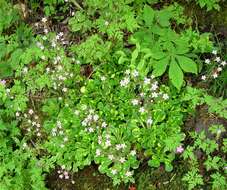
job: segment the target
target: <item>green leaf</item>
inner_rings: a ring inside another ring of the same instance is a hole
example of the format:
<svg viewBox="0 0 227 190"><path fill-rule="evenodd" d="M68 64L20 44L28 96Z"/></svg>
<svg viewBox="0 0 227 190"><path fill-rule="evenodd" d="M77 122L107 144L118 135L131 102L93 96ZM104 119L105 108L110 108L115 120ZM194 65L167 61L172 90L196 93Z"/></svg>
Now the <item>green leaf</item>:
<svg viewBox="0 0 227 190"><path fill-rule="evenodd" d="M177 63L175 59L172 58L170 65L169 72L169 77L173 85L179 90L181 87L183 83L183 73L181 69Z"/></svg>
<svg viewBox="0 0 227 190"><path fill-rule="evenodd" d="M153 158L153 159L148 161L148 165L152 167L159 167L160 166L160 162L158 158Z"/></svg>
<svg viewBox="0 0 227 190"><path fill-rule="evenodd" d="M145 6L143 12L143 18L145 22L146 26L151 26L153 23L154 18L155 14L154 10L150 7L146 5Z"/></svg>
<svg viewBox="0 0 227 190"><path fill-rule="evenodd" d="M173 169L173 167L171 163L167 162L165 162L165 169L167 172L171 172Z"/></svg>
<svg viewBox="0 0 227 190"><path fill-rule="evenodd" d="M169 63L169 57L165 57L165 58L158 61L154 63L153 67L154 69L152 74L157 77L163 75L166 70L167 66Z"/></svg>
<svg viewBox="0 0 227 190"><path fill-rule="evenodd" d="M197 74L197 66L195 62L191 59L187 57L183 56L176 56L178 62L183 71Z"/></svg>
<svg viewBox="0 0 227 190"><path fill-rule="evenodd" d="M170 11L165 10L161 10L160 12L159 10L158 16L158 20L159 24L163 27L168 27L170 24L169 19L171 18L172 14Z"/></svg>

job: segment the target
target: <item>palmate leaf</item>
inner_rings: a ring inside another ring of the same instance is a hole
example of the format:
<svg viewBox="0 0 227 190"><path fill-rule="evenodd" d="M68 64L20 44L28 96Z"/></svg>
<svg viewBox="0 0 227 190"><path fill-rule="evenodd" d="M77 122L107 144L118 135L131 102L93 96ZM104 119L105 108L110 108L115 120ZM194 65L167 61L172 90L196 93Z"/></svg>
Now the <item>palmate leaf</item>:
<svg viewBox="0 0 227 190"><path fill-rule="evenodd" d="M169 72L169 77L173 85L179 90L181 87L183 83L183 77L184 77L183 73L181 69L174 58L172 58L170 63Z"/></svg>
<svg viewBox="0 0 227 190"><path fill-rule="evenodd" d="M191 59L187 57L183 56L176 56L176 60L177 58L178 63L183 71L191 73L193 73L197 74L197 66L195 62Z"/></svg>
<svg viewBox="0 0 227 190"><path fill-rule="evenodd" d="M154 69L152 74L156 77L160 76L164 74L169 63L169 59L170 59L168 56L158 61L154 62L153 67Z"/></svg>
<svg viewBox="0 0 227 190"><path fill-rule="evenodd" d="M144 8L143 13L143 19L145 22L146 26L150 27L153 23L153 22L155 15L155 11L150 7L146 5Z"/></svg>

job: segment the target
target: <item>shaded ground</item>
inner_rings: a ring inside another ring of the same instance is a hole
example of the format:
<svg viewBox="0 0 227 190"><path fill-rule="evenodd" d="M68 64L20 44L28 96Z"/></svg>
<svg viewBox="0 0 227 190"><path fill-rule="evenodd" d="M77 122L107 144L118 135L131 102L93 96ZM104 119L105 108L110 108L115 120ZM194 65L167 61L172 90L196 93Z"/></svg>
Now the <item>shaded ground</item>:
<svg viewBox="0 0 227 190"><path fill-rule="evenodd" d="M52 172L50 176L47 177L47 187L51 190L129 190L163 190L167 189L172 190L182 190L187 189L185 185L180 181L184 168L179 168L175 171L169 173L165 171L163 167L161 167L158 169L152 169L146 165L143 166L135 172L136 183L131 185L127 184L128 185L112 186L112 180L105 175L100 174L97 169L96 165L92 165L87 167L83 170L74 174L73 173L73 177L67 180L58 178L60 177L56 170ZM72 180L74 180L75 184L72 184Z"/></svg>

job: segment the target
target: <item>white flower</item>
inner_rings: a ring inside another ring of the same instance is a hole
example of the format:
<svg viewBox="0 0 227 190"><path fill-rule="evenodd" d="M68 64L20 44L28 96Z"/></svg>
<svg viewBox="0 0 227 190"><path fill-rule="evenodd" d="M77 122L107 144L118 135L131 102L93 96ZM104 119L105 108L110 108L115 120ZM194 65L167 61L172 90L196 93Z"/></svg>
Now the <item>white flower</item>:
<svg viewBox="0 0 227 190"><path fill-rule="evenodd" d="M23 68L23 73L27 73L28 72L28 68L26 67Z"/></svg>
<svg viewBox="0 0 227 190"><path fill-rule="evenodd" d="M163 94L163 99L165 100L169 99L169 98L168 94Z"/></svg>
<svg viewBox="0 0 227 190"><path fill-rule="evenodd" d="M35 112L31 109L29 109L28 113L31 115Z"/></svg>
<svg viewBox="0 0 227 190"><path fill-rule="evenodd" d="M18 112L16 112L16 117L19 117L20 115L20 113Z"/></svg>
<svg viewBox="0 0 227 190"><path fill-rule="evenodd" d="M90 133L94 132L94 129L91 127L89 127L88 130Z"/></svg>
<svg viewBox="0 0 227 190"><path fill-rule="evenodd" d="M61 121L57 121L57 127L59 127L60 129L61 125Z"/></svg>
<svg viewBox="0 0 227 190"><path fill-rule="evenodd" d="M139 72L135 70L134 70L132 74L134 76L132 77L137 77L139 74Z"/></svg>
<svg viewBox="0 0 227 190"><path fill-rule="evenodd" d="M124 78L124 79L120 81L120 85L124 87L125 86L127 86L130 81L129 78Z"/></svg>
<svg viewBox="0 0 227 190"><path fill-rule="evenodd" d="M60 177L58 178L62 179L63 178L63 174L62 174L58 176Z"/></svg>
<svg viewBox="0 0 227 190"><path fill-rule="evenodd" d="M111 146L111 141L110 140L106 140L105 144L107 147Z"/></svg>
<svg viewBox="0 0 227 190"><path fill-rule="evenodd" d="M150 125L154 122L153 121L150 117L148 120L147 118L147 124Z"/></svg>
<svg viewBox="0 0 227 190"><path fill-rule="evenodd" d="M49 32L48 29L45 28L44 31L45 35L46 34Z"/></svg>
<svg viewBox="0 0 227 190"><path fill-rule="evenodd" d="M106 20L104 24L107 26L109 25L109 22L107 21Z"/></svg>
<svg viewBox="0 0 227 190"><path fill-rule="evenodd" d="M40 131L39 133L38 131L37 136L40 137L41 135Z"/></svg>
<svg viewBox="0 0 227 190"><path fill-rule="evenodd" d="M101 76L100 80L101 78L101 81L105 81L106 79L106 77L105 76Z"/></svg>
<svg viewBox="0 0 227 190"><path fill-rule="evenodd" d="M41 57L42 60L45 60L46 58L43 54Z"/></svg>
<svg viewBox="0 0 227 190"><path fill-rule="evenodd" d="M152 98L154 98L158 97L158 93L154 92L152 94Z"/></svg>
<svg viewBox="0 0 227 190"><path fill-rule="evenodd" d="M212 75L214 79L218 77L218 75L219 74L215 73Z"/></svg>
<svg viewBox="0 0 227 190"><path fill-rule="evenodd" d="M66 145L62 144L60 146L61 148L65 148L63 147Z"/></svg>
<svg viewBox="0 0 227 190"><path fill-rule="evenodd" d="M117 144L116 147L117 150L120 150L121 149L121 145L119 144Z"/></svg>
<svg viewBox="0 0 227 190"><path fill-rule="evenodd" d="M130 155L135 156L136 155L136 151L134 150L133 149L130 153Z"/></svg>
<svg viewBox="0 0 227 190"><path fill-rule="evenodd" d="M127 176L125 177L129 177L132 176L132 172L128 171L127 171L125 175Z"/></svg>
<svg viewBox="0 0 227 190"><path fill-rule="evenodd" d="M140 113L144 113L145 112L145 108L143 107L142 106L139 110Z"/></svg>
<svg viewBox="0 0 227 190"><path fill-rule="evenodd" d="M217 50L213 50L212 53L212 54L216 55L217 54Z"/></svg>
<svg viewBox="0 0 227 190"><path fill-rule="evenodd" d="M222 69L223 68L219 67L217 69L218 72L222 71Z"/></svg>
<svg viewBox="0 0 227 190"><path fill-rule="evenodd" d="M67 175L66 174L65 179L69 179L69 176Z"/></svg>
<svg viewBox="0 0 227 190"><path fill-rule="evenodd" d="M67 92L68 89L65 87L61 90L64 92Z"/></svg>
<svg viewBox="0 0 227 190"><path fill-rule="evenodd" d="M102 150L98 149L96 151L96 156L100 156L101 155L101 151Z"/></svg>
<svg viewBox="0 0 227 190"><path fill-rule="evenodd" d="M130 70L126 70L125 73L127 75L131 74L130 73Z"/></svg>
<svg viewBox="0 0 227 190"><path fill-rule="evenodd" d="M206 80L206 76L204 74L201 78L202 80Z"/></svg>
<svg viewBox="0 0 227 190"><path fill-rule="evenodd" d="M43 17L41 21L44 23L48 22L47 21L47 18Z"/></svg>
<svg viewBox="0 0 227 190"><path fill-rule="evenodd" d="M108 134L106 134L106 139L109 139L110 137L110 135Z"/></svg>
<svg viewBox="0 0 227 190"><path fill-rule="evenodd" d="M140 93L140 96L143 97L146 95L144 93Z"/></svg>
<svg viewBox="0 0 227 190"><path fill-rule="evenodd" d="M150 83L150 79L149 78L145 78L144 81L145 86L146 85Z"/></svg>
<svg viewBox="0 0 227 190"><path fill-rule="evenodd" d="M101 128L106 128L107 125L104 121L101 126L103 127Z"/></svg>
<svg viewBox="0 0 227 190"><path fill-rule="evenodd" d="M117 170L116 169L112 169L111 172L113 175L117 174Z"/></svg>
<svg viewBox="0 0 227 190"><path fill-rule="evenodd" d="M22 146L24 147L22 148L24 148L28 147L27 146L26 142L25 144L24 142Z"/></svg>
<svg viewBox="0 0 227 190"><path fill-rule="evenodd" d="M216 62L220 62L221 61L220 57L216 57L215 60Z"/></svg>
<svg viewBox="0 0 227 190"><path fill-rule="evenodd" d="M139 104L139 101L136 99L134 99L131 101L134 106Z"/></svg>
<svg viewBox="0 0 227 190"><path fill-rule="evenodd" d="M157 90L158 86L157 83L153 83L151 89L152 90L154 91Z"/></svg>
<svg viewBox="0 0 227 190"><path fill-rule="evenodd" d="M151 75L151 79L154 79L156 77L153 75Z"/></svg>
<svg viewBox="0 0 227 190"><path fill-rule="evenodd" d="M120 145L122 149L126 148L126 144L124 143Z"/></svg>
<svg viewBox="0 0 227 190"><path fill-rule="evenodd" d="M56 39L59 40L60 38L59 34L58 36L57 34Z"/></svg>
<svg viewBox="0 0 227 190"><path fill-rule="evenodd" d="M48 37L44 36L42 38L44 41L48 39L46 38Z"/></svg>
<svg viewBox="0 0 227 190"><path fill-rule="evenodd" d="M108 155L108 158L112 161L114 158L115 157L111 154L112 155Z"/></svg>
<svg viewBox="0 0 227 190"><path fill-rule="evenodd" d="M222 61L221 64L223 66L225 66L227 64L226 61Z"/></svg>
<svg viewBox="0 0 227 190"><path fill-rule="evenodd" d="M100 118L99 117L97 114L93 116L93 120L96 121Z"/></svg>
<svg viewBox="0 0 227 190"><path fill-rule="evenodd" d="M205 63L208 64L210 64L210 59L205 59Z"/></svg>
<svg viewBox="0 0 227 190"><path fill-rule="evenodd" d="M123 157L122 157L118 160L122 163L126 162L125 161L125 158Z"/></svg>
<svg viewBox="0 0 227 190"><path fill-rule="evenodd" d="M66 142L68 141L68 138L66 137L64 137L63 141Z"/></svg>
<svg viewBox="0 0 227 190"><path fill-rule="evenodd" d="M51 45L54 49L56 47L56 43L53 41L51 44Z"/></svg>

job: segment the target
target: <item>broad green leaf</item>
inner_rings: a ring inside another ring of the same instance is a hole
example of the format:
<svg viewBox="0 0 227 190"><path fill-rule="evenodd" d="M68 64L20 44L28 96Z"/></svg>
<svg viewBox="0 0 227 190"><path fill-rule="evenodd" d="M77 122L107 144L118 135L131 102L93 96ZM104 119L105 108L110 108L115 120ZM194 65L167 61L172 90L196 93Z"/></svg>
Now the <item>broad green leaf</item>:
<svg viewBox="0 0 227 190"><path fill-rule="evenodd" d="M183 71L197 74L197 66L195 62L191 59L187 57L183 56L176 56L178 62Z"/></svg>
<svg viewBox="0 0 227 190"><path fill-rule="evenodd" d="M161 10L163 11L159 11L158 16L158 20L159 24L163 27L168 27L170 24L169 19L171 18L172 14L171 12L166 10Z"/></svg>
<svg viewBox="0 0 227 190"><path fill-rule="evenodd" d="M132 53L131 64L135 64L135 62L138 56L139 52L138 48L137 50L136 48Z"/></svg>
<svg viewBox="0 0 227 190"><path fill-rule="evenodd" d="M145 22L146 26L151 26L153 23L154 18L155 14L154 10L150 7L146 5L145 6L143 12L143 18Z"/></svg>
<svg viewBox="0 0 227 190"><path fill-rule="evenodd" d="M166 70L167 66L169 63L169 57L165 57L165 58L155 62L153 66L154 69L152 74L157 77L163 75Z"/></svg>
<svg viewBox="0 0 227 190"><path fill-rule="evenodd" d="M179 55L184 54L185 54L189 52L189 45L186 40L179 39L175 39L174 43L176 44L175 53L177 54L181 54Z"/></svg>
<svg viewBox="0 0 227 190"><path fill-rule="evenodd" d="M173 85L179 90L181 87L183 83L183 73L181 69L177 63L175 59L172 58L171 61L169 71L169 77Z"/></svg>

